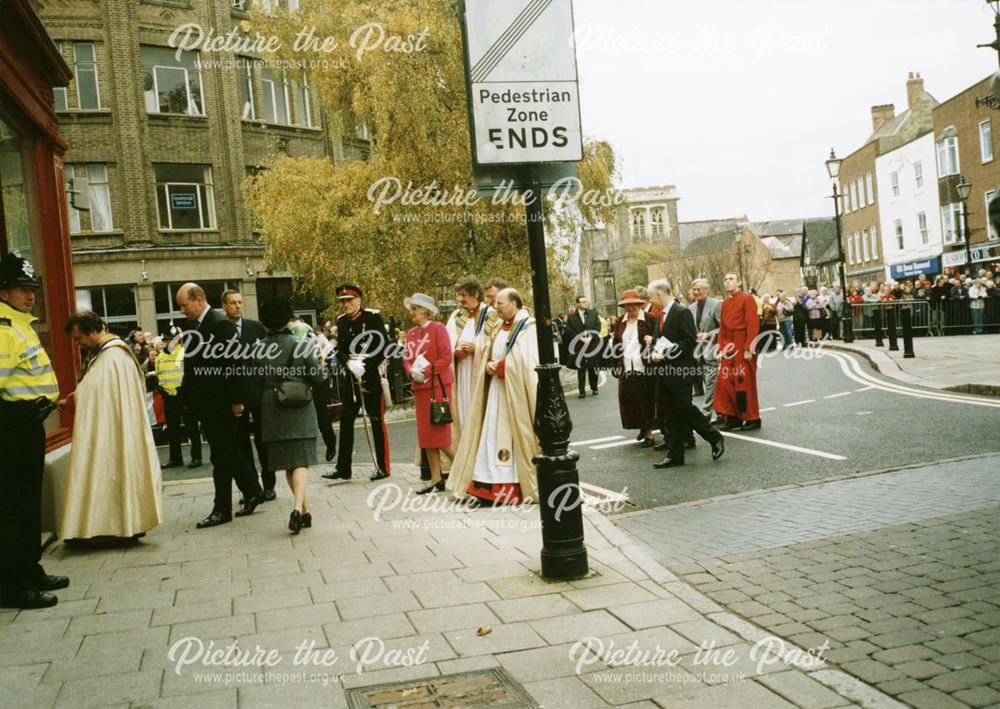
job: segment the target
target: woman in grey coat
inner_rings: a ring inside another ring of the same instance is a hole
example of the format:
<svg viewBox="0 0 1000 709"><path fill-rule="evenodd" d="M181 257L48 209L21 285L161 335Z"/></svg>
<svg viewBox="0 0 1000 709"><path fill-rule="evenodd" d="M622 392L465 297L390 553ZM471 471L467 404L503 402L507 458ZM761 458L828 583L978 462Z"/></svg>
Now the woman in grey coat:
<svg viewBox="0 0 1000 709"><path fill-rule="evenodd" d="M266 301L260 308L260 319L270 332L265 339L258 361L264 378L264 391L261 409L261 428L269 466L273 470L285 470L287 482L293 493L295 509L291 513L288 526L293 533L298 533L302 527L311 527L312 521L305 498L310 466L317 463L316 440L319 431L314 406L285 407L278 405L276 391L282 381L292 380L306 383L311 387L321 386L326 380L326 374L311 345L306 339L295 337L287 327L293 313L290 302L282 297Z"/></svg>

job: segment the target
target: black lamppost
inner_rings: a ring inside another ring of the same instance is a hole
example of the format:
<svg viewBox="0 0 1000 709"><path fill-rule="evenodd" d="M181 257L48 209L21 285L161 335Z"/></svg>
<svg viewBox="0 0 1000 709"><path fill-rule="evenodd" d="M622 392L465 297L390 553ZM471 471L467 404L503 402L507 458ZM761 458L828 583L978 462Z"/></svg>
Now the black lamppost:
<svg viewBox="0 0 1000 709"><path fill-rule="evenodd" d="M835 209L835 216L836 234L838 246L838 256L840 264L840 280L843 300L842 305L841 320L843 331L843 342L848 343L854 342L853 330L852 307L849 301L846 279L846 264L843 244L841 219L839 207L840 195L838 189L840 171L842 160L836 157L834 150L831 148L830 156L826 163L827 170L833 185L833 198Z"/></svg>
<svg viewBox="0 0 1000 709"><path fill-rule="evenodd" d="M965 180L964 176L960 175L960 181L955 187L959 198L963 206L963 230L967 260L967 265L971 274L974 270L971 250L969 225L968 218L968 208L967 203L971 193L972 185Z"/></svg>

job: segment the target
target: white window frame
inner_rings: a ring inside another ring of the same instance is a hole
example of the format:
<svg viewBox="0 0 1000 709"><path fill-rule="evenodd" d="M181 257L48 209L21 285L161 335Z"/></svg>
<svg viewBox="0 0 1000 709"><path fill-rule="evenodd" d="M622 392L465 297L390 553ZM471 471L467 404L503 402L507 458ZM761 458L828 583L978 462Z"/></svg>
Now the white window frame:
<svg viewBox="0 0 1000 709"><path fill-rule="evenodd" d="M252 60L247 57L238 57L238 79L241 85L241 89L245 80L249 101L248 105L244 104L241 111L241 120L248 121L252 121L256 120L256 108L253 88L254 88L252 64ZM246 114L249 107L249 115ZM242 100L242 89L241 91L241 102Z"/></svg>
<svg viewBox="0 0 1000 709"><path fill-rule="evenodd" d="M879 256L878 235L876 225L869 226L869 236L871 243L872 260L878 260Z"/></svg>
<svg viewBox="0 0 1000 709"><path fill-rule="evenodd" d="M992 190L984 193L984 211L986 228L989 241L995 241L1000 237L990 224L989 215L989 205L991 197L998 191L996 190Z"/></svg>
<svg viewBox="0 0 1000 709"><path fill-rule="evenodd" d="M961 203L951 203L941 207L942 222L943 234L945 243L963 243L962 207Z"/></svg>
<svg viewBox="0 0 1000 709"><path fill-rule="evenodd" d="M890 180L892 196L898 198L900 195L900 188L899 173L895 171L890 174Z"/></svg>
<svg viewBox="0 0 1000 709"><path fill-rule="evenodd" d="M661 207L650 209L650 224L652 236L659 236L665 234L665 210Z"/></svg>
<svg viewBox="0 0 1000 709"><path fill-rule="evenodd" d="M847 254L848 262L851 266L855 263L854 254L854 241L853 234L849 234L847 237Z"/></svg>
<svg viewBox="0 0 1000 709"><path fill-rule="evenodd" d="M150 104L145 105L146 113L169 115L190 115L203 116L207 115L206 110L204 88L200 69L198 52L191 50L184 50L185 52L192 51L195 55L195 71L198 81L198 89L201 106L200 113L191 93L191 85L190 68L180 65L145 64L141 62L141 47L140 49L140 72L148 68L152 70L153 86L152 88L155 110L150 110ZM158 70L184 71L184 84L186 92L187 111L179 114L161 111L160 106L158 85L159 81Z"/></svg>
<svg viewBox="0 0 1000 709"><path fill-rule="evenodd" d="M71 180L75 180L78 167L86 167L88 186L88 197L91 205L101 202L105 207L108 223L104 229L94 229L94 214L98 211L92 206L89 213L91 229L85 232L82 228L81 215L80 211L74 208L67 191L67 203L70 221L70 234L91 233L106 233L114 231L111 195L107 167L105 163L64 164L64 177L68 188ZM100 175L95 178L94 171Z"/></svg>
<svg viewBox="0 0 1000 709"><path fill-rule="evenodd" d="M981 162L985 164L993 160L992 132L990 118L980 122L978 128L981 156Z"/></svg>
<svg viewBox="0 0 1000 709"><path fill-rule="evenodd" d="M960 161L958 149L958 140L957 136L949 136L941 139L937 143L937 149L938 169L939 177L943 177L960 174Z"/></svg>
<svg viewBox="0 0 1000 709"><path fill-rule="evenodd" d="M871 172L866 174L867 201L867 205L871 205L874 204L874 187L873 176Z"/></svg>
<svg viewBox="0 0 1000 709"><path fill-rule="evenodd" d="M922 244L926 246L929 242L929 237L927 217L926 212L921 212L917 214L918 230L920 234Z"/></svg>
<svg viewBox="0 0 1000 709"><path fill-rule="evenodd" d="M859 176L856 181L857 182L858 198L858 204L859 208L864 208L866 201L866 197L865 195L863 178Z"/></svg>
<svg viewBox="0 0 1000 709"><path fill-rule="evenodd" d="M201 183L193 182L156 182L155 187L157 191L157 202L159 198L159 191L162 186L166 190L168 226L158 224L160 231L180 231L184 232L199 231L213 231L217 229L217 218L214 203L214 180L211 165L199 165L203 170L205 182ZM173 227L170 200L170 187L192 187L196 187L195 192L198 212L200 221L202 212L202 199L200 187L204 186L208 205L207 213L210 224L199 228ZM157 214L159 223L159 208L157 204Z"/></svg>
<svg viewBox="0 0 1000 709"><path fill-rule="evenodd" d="M299 125L309 128L313 127L311 112L311 103L310 88L307 75L303 73L302 78L302 83L297 85L298 91L298 95L302 100L300 107L301 117L301 121Z"/></svg>
<svg viewBox="0 0 1000 709"><path fill-rule="evenodd" d="M857 205L857 196L856 183L852 180L849 185L850 196L851 212L856 211Z"/></svg>
<svg viewBox="0 0 1000 709"><path fill-rule="evenodd" d="M903 221L897 218L894 222L894 234L895 236L897 249L901 252L905 250L905 242L903 226Z"/></svg>
<svg viewBox="0 0 1000 709"><path fill-rule="evenodd" d="M82 111L97 111L101 110L101 99L96 48L94 42L73 42L74 76L76 91L78 109ZM82 106L80 89L81 82L80 77L80 70L81 66L93 68L94 92L96 96L96 106L85 108ZM94 58L81 60L77 57L78 47L89 46Z"/></svg>
<svg viewBox="0 0 1000 709"><path fill-rule="evenodd" d="M923 189L924 185L924 179L922 161L918 161L914 163L914 177L917 191Z"/></svg>
<svg viewBox="0 0 1000 709"><path fill-rule="evenodd" d="M53 87L53 99L56 112L64 112L69 111L68 92L68 87ZM62 104L62 108L59 107L60 103ZM61 95L61 103L59 98Z"/></svg>
<svg viewBox="0 0 1000 709"><path fill-rule="evenodd" d="M291 104L289 100L288 83L287 78L283 77L279 78L277 75L272 73L275 79L268 78L261 74L261 82L263 91L270 93L272 110L274 111L273 121L268 119L265 110L264 120L274 125L278 125L289 126L293 125L292 110ZM279 81L281 84L284 98L285 114L286 123L279 122L275 90Z"/></svg>
<svg viewBox="0 0 1000 709"><path fill-rule="evenodd" d="M640 239L645 240L647 233L645 214L645 209L638 208L631 211L630 220L630 233L634 241Z"/></svg>

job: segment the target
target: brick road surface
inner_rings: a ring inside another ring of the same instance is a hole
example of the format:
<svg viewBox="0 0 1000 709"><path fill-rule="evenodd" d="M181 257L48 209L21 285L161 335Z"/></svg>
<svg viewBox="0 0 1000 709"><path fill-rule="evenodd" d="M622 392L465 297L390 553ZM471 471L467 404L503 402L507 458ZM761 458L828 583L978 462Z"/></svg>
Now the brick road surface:
<svg viewBox="0 0 1000 709"><path fill-rule="evenodd" d="M997 504L1000 481L1000 457L991 457L848 480L624 517L619 524L640 538L672 572L739 617L801 647L814 648L829 642L829 664L911 706L932 708L1000 706L1000 519ZM728 520L732 534L712 534ZM693 525L700 515L705 528Z"/></svg>

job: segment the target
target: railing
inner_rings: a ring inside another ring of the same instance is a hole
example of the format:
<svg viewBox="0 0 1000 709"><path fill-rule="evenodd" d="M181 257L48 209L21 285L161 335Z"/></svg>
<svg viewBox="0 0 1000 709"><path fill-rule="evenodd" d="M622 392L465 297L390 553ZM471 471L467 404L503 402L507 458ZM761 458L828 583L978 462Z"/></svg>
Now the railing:
<svg viewBox="0 0 1000 709"><path fill-rule="evenodd" d="M855 338L875 338L874 322L876 309L881 312L882 331L886 332L889 310L895 310L897 330L901 331L901 311L906 310L910 311L914 336L934 336L968 334L973 332L974 323L969 299L949 299L935 303L925 300L905 300L855 304L851 305ZM985 298L983 311L983 331L987 333L1000 333L1000 298Z"/></svg>

